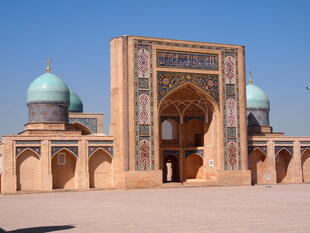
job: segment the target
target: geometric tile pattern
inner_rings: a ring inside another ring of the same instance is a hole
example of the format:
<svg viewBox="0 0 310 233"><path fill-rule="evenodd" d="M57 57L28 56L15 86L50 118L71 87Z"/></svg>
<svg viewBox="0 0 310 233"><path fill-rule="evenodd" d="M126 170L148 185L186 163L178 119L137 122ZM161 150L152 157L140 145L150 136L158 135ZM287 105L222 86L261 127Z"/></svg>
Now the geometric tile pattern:
<svg viewBox="0 0 310 233"><path fill-rule="evenodd" d="M236 68L237 62L235 57L237 57L236 53L223 51L222 53L224 57L224 74L223 72L224 79L224 83L223 87L224 91L224 96L223 96L225 103L224 107L225 115L224 123L225 129L224 128L225 136L225 142L226 144L225 149L224 164L225 170L237 170L241 169L240 146L239 142L240 138L239 134L239 116L238 112L239 108L238 95L238 91L236 88L238 81L237 77L238 77Z"/></svg>
<svg viewBox="0 0 310 233"><path fill-rule="evenodd" d="M139 97L139 124L145 125L149 125L150 123L150 100L149 96L145 94L141 94Z"/></svg>
<svg viewBox="0 0 310 233"><path fill-rule="evenodd" d="M158 71L157 73L158 105L162 99L172 91L177 88L187 83L191 83L193 84L213 98L217 103L219 99L218 80L218 75L212 74L202 74L190 73L176 72Z"/></svg>
<svg viewBox="0 0 310 233"><path fill-rule="evenodd" d="M171 51L165 51L157 50L156 57L157 55L157 66L159 67L176 68L191 69L212 70L218 70L218 55L214 54L208 54L190 53Z"/></svg>
<svg viewBox="0 0 310 233"><path fill-rule="evenodd" d="M153 119L152 121L153 108L152 110L153 105L152 74L152 51L150 46L146 43L139 43L135 40L135 68L134 66L136 84L135 87L135 121L136 125L135 130L136 137L135 154L135 170L150 170L154 169L154 162L153 133Z"/></svg>
<svg viewBox="0 0 310 233"><path fill-rule="evenodd" d="M304 152L308 149L310 150L310 146L302 146L301 145L300 150L302 156Z"/></svg>
<svg viewBox="0 0 310 233"><path fill-rule="evenodd" d="M226 101L226 113L227 127L237 127L237 107L235 99L231 98L228 98Z"/></svg>
<svg viewBox="0 0 310 233"><path fill-rule="evenodd" d="M163 153L164 158L168 156L169 155L173 154L174 155L177 157L179 157L180 152L177 150L164 150Z"/></svg>

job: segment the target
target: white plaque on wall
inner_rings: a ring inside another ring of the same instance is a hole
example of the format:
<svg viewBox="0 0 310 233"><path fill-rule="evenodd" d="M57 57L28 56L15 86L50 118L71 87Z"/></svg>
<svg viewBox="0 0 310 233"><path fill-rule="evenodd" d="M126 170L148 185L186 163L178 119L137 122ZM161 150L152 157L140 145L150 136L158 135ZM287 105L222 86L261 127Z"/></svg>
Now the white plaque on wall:
<svg viewBox="0 0 310 233"><path fill-rule="evenodd" d="M214 160L209 160L209 165L210 167L214 167Z"/></svg>

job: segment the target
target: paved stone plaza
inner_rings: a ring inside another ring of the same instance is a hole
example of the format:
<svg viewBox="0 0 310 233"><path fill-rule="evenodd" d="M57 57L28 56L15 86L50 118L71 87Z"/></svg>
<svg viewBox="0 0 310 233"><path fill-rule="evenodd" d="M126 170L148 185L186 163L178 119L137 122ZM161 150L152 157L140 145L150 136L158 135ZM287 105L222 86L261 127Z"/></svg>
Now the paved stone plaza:
<svg viewBox="0 0 310 233"><path fill-rule="evenodd" d="M0 195L0 226L3 232L117 232L210 232L214 233L221 232L237 233L272 232L310 232L310 200L309 196L310 190L310 184L301 184L299 185L287 185L232 187L169 188L157 189L123 190L73 192L62 192L16 195Z"/></svg>

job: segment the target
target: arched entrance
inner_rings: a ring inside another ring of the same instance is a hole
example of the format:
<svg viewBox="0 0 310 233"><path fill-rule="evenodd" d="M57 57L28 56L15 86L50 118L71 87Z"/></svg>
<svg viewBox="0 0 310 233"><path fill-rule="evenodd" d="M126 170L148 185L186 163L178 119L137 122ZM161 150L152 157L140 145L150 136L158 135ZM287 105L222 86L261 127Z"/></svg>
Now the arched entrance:
<svg viewBox="0 0 310 233"><path fill-rule="evenodd" d="M276 169L277 179L277 183L288 183L292 182L292 168L291 163L292 157L291 153L284 148L276 155Z"/></svg>
<svg viewBox="0 0 310 233"><path fill-rule="evenodd" d="M308 182L306 183L310 182L310 149L306 149L303 153L301 159L302 176L303 182Z"/></svg>
<svg viewBox="0 0 310 233"><path fill-rule="evenodd" d="M41 180L40 167L40 163L39 156L33 151L29 149L25 150L25 151L18 155L16 163L17 188L18 191L22 191L39 190L41 189Z"/></svg>
<svg viewBox="0 0 310 233"><path fill-rule="evenodd" d="M175 155L171 154L164 158L163 175L163 182L179 182L179 163L178 159Z"/></svg>
<svg viewBox="0 0 310 233"><path fill-rule="evenodd" d="M191 83L188 83L179 87L172 91L162 99L159 105L159 137L160 151L195 151L199 150L206 154L210 151L210 159L216 160L217 148L216 126L217 122L215 118L217 109L217 105L211 97L206 93ZM180 156L178 159L178 171L179 175L178 180L183 182L187 179L196 179L198 177L204 180L206 176L200 175L203 173L207 173L208 170L203 171L203 169L208 169L208 167L203 165L203 160L198 155L186 157ZM167 176L166 158L161 153L160 161L161 167L163 170L163 182L166 182ZM199 170L198 174L194 174L197 169ZM189 178L186 176L186 169L188 174ZM191 168L191 165L196 167Z"/></svg>
<svg viewBox="0 0 310 233"><path fill-rule="evenodd" d="M89 163L89 178L90 188L111 188L112 186L112 156L102 149L99 149L96 151L91 155L90 154Z"/></svg>
<svg viewBox="0 0 310 233"><path fill-rule="evenodd" d="M203 164L203 160L199 155L195 154L192 154L185 158L185 178L186 180L191 179L203 179L203 169L202 171Z"/></svg>
<svg viewBox="0 0 310 233"><path fill-rule="evenodd" d="M63 149L55 154L52 158L52 167L53 185L53 189L74 189L75 187L75 173L76 163L77 159L75 155L67 150Z"/></svg>
<svg viewBox="0 0 310 233"><path fill-rule="evenodd" d="M264 163L266 159L266 157L265 153L261 150L257 148L256 147L251 153L249 157L249 167L251 171L251 181L253 185L256 184L262 183L263 180L265 164Z"/></svg>

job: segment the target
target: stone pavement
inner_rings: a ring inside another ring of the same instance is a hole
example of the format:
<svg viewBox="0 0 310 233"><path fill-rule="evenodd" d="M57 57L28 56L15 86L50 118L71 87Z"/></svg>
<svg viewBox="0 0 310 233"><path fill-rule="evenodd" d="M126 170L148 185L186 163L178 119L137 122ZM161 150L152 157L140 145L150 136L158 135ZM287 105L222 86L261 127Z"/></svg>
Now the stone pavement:
<svg viewBox="0 0 310 233"><path fill-rule="evenodd" d="M297 185L274 185L270 188L263 186L241 187L217 187L179 188L128 190L92 191L78 192L61 192L19 195L0 195L0 228L5 232L97 232L195 232L230 233L245 233L306 232L310 232L310 184L301 184Z"/></svg>

